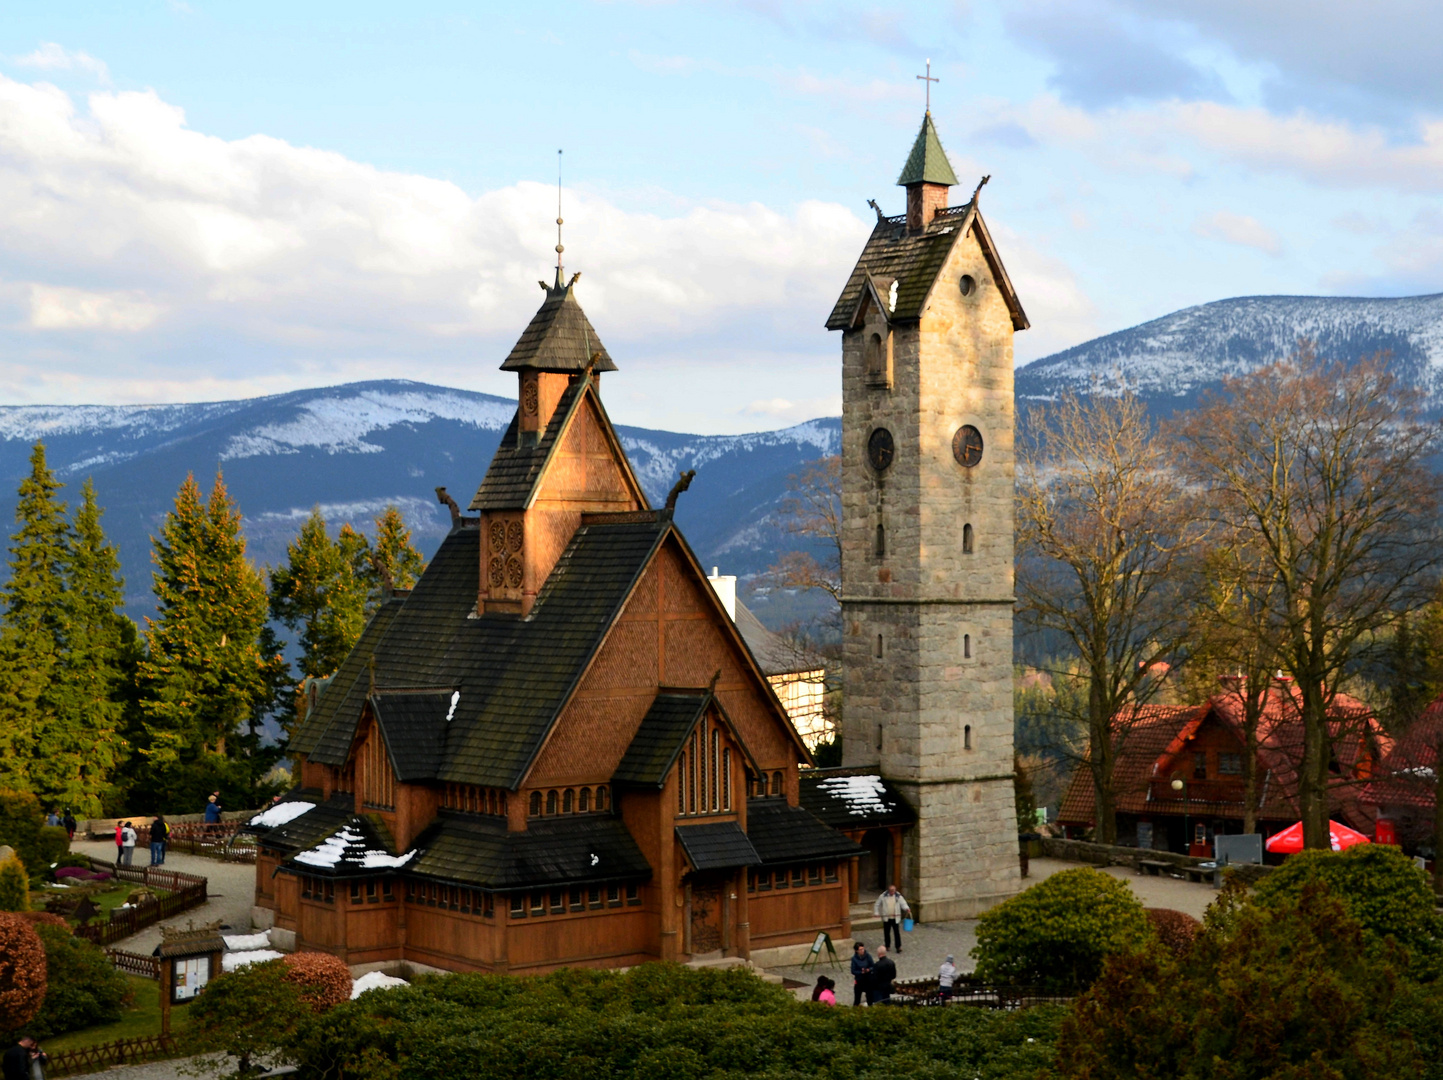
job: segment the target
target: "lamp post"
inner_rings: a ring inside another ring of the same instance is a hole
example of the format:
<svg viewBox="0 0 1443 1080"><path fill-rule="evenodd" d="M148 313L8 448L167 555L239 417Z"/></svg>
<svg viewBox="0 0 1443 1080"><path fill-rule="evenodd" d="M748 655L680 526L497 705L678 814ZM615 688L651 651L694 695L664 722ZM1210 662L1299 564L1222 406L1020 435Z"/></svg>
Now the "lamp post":
<svg viewBox="0 0 1443 1080"><path fill-rule="evenodd" d="M1176 776L1171 782L1171 786L1174 791L1182 791L1184 799L1184 833L1185 855L1191 855L1191 838L1189 826L1190 794L1187 780Z"/></svg>

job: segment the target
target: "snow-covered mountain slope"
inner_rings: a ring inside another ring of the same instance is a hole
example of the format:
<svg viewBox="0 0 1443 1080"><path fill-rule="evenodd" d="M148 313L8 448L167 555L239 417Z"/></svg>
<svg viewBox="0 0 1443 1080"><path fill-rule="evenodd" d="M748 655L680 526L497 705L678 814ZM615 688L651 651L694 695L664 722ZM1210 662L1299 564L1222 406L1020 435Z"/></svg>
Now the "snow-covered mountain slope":
<svg viewBox="0 0 1443 1080"><path fill-rule="evenodd" d="M1289 354L1301 338L1311 339L1323 357L1350 361L1382 351L1390 351L1397 370L1427 393L1431 409L1443 412L1443 294L1439 295L1388 299L1272 296L1239 297L1188 308L1132 328L1110 334L1030 363L1016 372L1016 394L1021 411L1029 401L1046 401L1065 389L1086 393L1095 386L1112 387L1126 381L1163 413L1192 406L1203 389L1217 386L1226 376L1246 373Z"/></svg>
<svg viewBox="0 0 1443 1080"><path fill-rule="evenodd" d="M0 514L12 520L16 486L27 470L32 443L43 440L51 466L69 486L93 476L106 515L105 526L120 548L134 615L150 609L150 539L188 472L208 488L219 469L245 516L251 556L260 564L276 564L312 506L319 505L333 525L348 521L362 528L389 502L402 508L423 551L433 552L449 526L449 515L433 495L435 486L447 486L463 507L469 502L514 411L514 400L400 380L359 383L239 401L167 406L0 406ZM770 518L786 491L787 480L807 462L837 451L841 435L838 419L813 421L782 431L735 436L701 436L623 427L618 431L649 497L659 503L682 469L697 468L697 479L678 505L678 520L700 558L730 573L755 573L773 562L784 537ZM72 486L61 497L77 498Z"/></svg>

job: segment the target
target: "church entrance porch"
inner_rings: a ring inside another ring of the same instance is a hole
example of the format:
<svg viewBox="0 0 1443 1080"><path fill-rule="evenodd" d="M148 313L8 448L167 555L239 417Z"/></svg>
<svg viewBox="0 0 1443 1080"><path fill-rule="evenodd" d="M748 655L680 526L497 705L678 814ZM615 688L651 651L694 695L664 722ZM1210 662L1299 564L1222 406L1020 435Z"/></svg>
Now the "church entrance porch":
<svg viewBox="0 0 1443 1080"><path fill-rule="evenodd" d="M730 898L731 875L724 872L707 871L694 873L687 878L686 893L687 917L686 921L687 937L684 950L693 957L714 953L720 955L725 954L732 946Z"/></svg>

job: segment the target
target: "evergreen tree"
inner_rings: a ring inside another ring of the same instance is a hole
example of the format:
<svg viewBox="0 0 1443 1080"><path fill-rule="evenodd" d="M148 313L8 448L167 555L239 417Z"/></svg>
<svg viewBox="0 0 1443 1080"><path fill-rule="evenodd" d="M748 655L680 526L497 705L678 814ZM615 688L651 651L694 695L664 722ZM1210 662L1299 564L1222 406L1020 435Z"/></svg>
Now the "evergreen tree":
<svg viewBox="0 0 1443 1080"><path fill-rule="evenodd" d="M335 542L329 536L318 506L287 548L288 563L270 573L270 609L272 616L298 634L303 653L300 662L301 676L323 678L335 672L364 630L367 598L370 586L369 561L370 547L365 537L347 524L343 525Z"/></svg>
<svg viewBox="0 0 1443 1080"><path fill-rule="evenodd" d="M219 474L207 503L192 475L185 480L154 544L155 588L160 618L147 621L147 656L138 666L144 739L140 749L157 792L168 806L203 804L206 791L217 787L233 801L249 801L265 762L258 753L260 717L273 703L289 669L266 625L268 608L264 578L246 558L240 515Z"/></svg>
<svg viewBox="0 0 1443 1080"><path fill-rule="evenodd" d="M372 579L376 597L387 584L396 589L408 589L414 586L425 567L424 559L411 542L411 533L397 507L389 504L375 520L377 530L371 553Z"/></svg>
<svg viewBox="0 0 1443 1080"><path fill-rule="evenodd" d="M11 539L8 581L0 592L0 766L0 787L48 794L73 764L60 749L41 742L53 734L53 702L49 696L59 664L65 617L64 588L69 562L69 527L65 517L65 504L55 497L62 486L48 467L43 443L35 443L30 459L31 472L19 487L16 517L19 527Z"/></svg>
<svg viewBox="0 0 1443 1080"><path fill-rule="evenodd" d="M64 789L51 791L56 801L86 815L99 816L102 794L110 788L112 776L126 749L122 731L130 704L138 654L138 634L132 621L123 614L124 582L116 549L108 542L101 525L101 513L92 481L87 479L82 489L82 503L74 517L70 567L64 606L67 640L54 689L57 734L51 745L66 744L76 764Z"/></svg>

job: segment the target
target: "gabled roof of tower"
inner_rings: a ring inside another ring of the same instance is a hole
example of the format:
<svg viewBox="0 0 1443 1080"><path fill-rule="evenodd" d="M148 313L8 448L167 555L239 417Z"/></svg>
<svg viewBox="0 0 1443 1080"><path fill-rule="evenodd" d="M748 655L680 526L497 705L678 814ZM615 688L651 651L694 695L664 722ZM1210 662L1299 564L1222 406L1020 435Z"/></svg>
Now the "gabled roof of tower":
<svg viewBox="0 0 1443 1080"><path fill-rule="evenodd" d="M897 183L901 187L923 182L954 186L959 182L943 149L929 111L927 113Z"/></svg>
<svg viewBox="0 0 1443 1080"><path fill-rule="evenodd" d="M593 366L598 371L616 371L616 367L574 295L574 277L571 284L563 284L558 272L556 283L547 290L546 298L502 365L501 370L514 371L528 368L554 372L582 372Z"/></svg>
<svg viewBox="0 0 1443 1080"><path fill-rule="evenodd" d="M958 239L974 231L995 280L1010 311L1014 330L1024 330L1030 325L974 200L970 203L938 211L926 229L919 233L909 232L905 214L879 220L826 323L827 330L849 330L870 277L878 294L889 298L892 281L897 283L896 305L888 313L892 322L919 319L931 290Z"/></svg>
<svg viewBox="0 0 1443 1080"><path fill-rule="evenodd" d="M590 375L586 375L570 384L562 394L545 430L535 443L525 443L519 438L518 412L505 433L469 509L474 510L525 509L530 505L539 488L547 467L570 425L588 400L595 406L604 436L612 449L613 455L641 507L650 506L643 490L636 478Z"/></svg>

